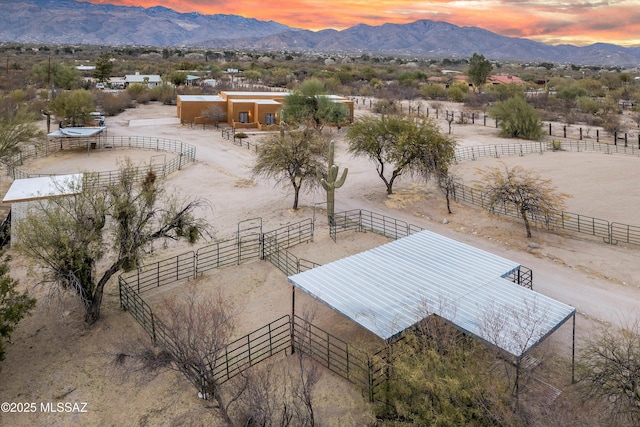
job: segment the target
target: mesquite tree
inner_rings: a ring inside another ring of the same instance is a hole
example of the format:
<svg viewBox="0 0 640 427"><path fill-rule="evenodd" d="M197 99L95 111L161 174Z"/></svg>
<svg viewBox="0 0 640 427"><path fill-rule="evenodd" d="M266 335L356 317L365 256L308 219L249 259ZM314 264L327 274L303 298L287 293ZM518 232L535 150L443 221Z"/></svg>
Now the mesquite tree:
<svg viewBox="0 0 640 427"><path fill-rule="evenodd" d="M500 206L513 207L523 220L528 238L532 238L530 220L536 219L548 224L554 217L564 209L564 202L570 195L556 192L550 180L543 179L536 174L517 165L510 168L502 162L500 167L490 167L484 170L480 170L481 178L475 181L476 188L482 192L488 202L488 207L492 210Z"/></svg>
<svg viewBox="0 0 640 427"><path fill-rule="evenodd" d="M386 186L387 194L393 194L393 184L403 173L417 174L427 179L433 175L438 176L444 173L455 158L455 141L441 133L436 123L429 119L422 119L416 120L410 117L389 115L380 117L365 116L352 125L346 134L349 142L349 151L356 156L368 157L376 166L377 173Z"/></svg>
<svg viewBox="0 0 640 427"><path fill-rule="evenodd" d="M257 147L256 156L256 162L253 168L253 176L276 180L278 183L289 184L293 187L294 193L293 209L298 210L299 193L304 184L313 191L320 184L317 175L317 171L324 175L328 149L328 140L322 135L307 128L301 131L283 132L270 136Z"/></svg>
<svg viewBox="0 0 640 427"><path fill-rule="evenodd" d="M162 183L148 167L136 167L127 160L122 166L117 181L105 187L99 185L96 174L86 173L83 180L69 180L57 183L71 196L51 198L37 202L18 224L18 240L16 248L42 268L41 281L74 291L84 303L86 323L92 324L99 319L103 293L111 277L122 270L127 271L138 267L153 242L160 239L184 239L193 244L206 230L206 224L193 216L193 211L205 202L198 200L182 203L165 195Z"/></svg>

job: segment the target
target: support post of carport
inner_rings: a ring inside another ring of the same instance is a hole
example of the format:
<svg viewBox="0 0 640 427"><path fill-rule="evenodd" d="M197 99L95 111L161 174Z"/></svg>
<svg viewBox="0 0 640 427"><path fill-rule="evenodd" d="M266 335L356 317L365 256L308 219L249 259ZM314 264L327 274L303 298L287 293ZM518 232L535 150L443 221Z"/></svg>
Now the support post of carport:
<svg viewBox="0 0 640 427"><path fill-rule="evenodd" d="M292 285L292 306L291 313L290 330L291 350L291 354L295 353L294 337L295 319L295 285Z"/></svg>
<svg viewBox="0 0 640 427"><path fill-rule="evenodd" d="M573 318L573 322L572 341L572 384L576 383L575 382L575 341L576 321L576 313L574 310Z"/></svg>

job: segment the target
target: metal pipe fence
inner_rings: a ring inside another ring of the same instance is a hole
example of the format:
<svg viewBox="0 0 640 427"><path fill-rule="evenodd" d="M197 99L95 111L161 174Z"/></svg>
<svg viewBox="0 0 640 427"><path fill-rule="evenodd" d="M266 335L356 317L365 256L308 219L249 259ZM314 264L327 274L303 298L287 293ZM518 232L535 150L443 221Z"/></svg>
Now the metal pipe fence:
<svg viewBox="0 0 640 427"><path fill-rule="evenodd" d="M151 169L157 176L164 177L181 169L187 164L195 161L196 147L180 141L151 137L134 137L100 137L95 139L81 138L65 138L64 145L60 142L49 139L39 144L24 147L17 153L6 160L7 174L15 179L56 175L54 174L36 174L23 171L18 167L23 165L26 160L42 156L46 156L50 153L67 149L112 149L116 148L141 149L174 153L176 156L159 164L152 164L139 169L139 173L136 174L136 179L142 180ZM117 182L120 171L112 171L92 172L92 184L105 186Z"/></svg>
<svg viewBox="0 0 640 427"><path fill-rule="evenodd" d="M291 347L291 322L289 314L277 319L226 345L224 351L219 356L206 378L212 378L219 384L226 382L250 367L271 357L282 352L286 353Z"/></svg>
<svg viewBox="0 0 640 427"><path fill-rule="evenodd" d="M473 160L483 157L499 157L503 155L523 155L548 151L596 152L606 154L618 154L640 156L640 148L633 146L614 145L592 141L575 141L566 139L554 142L538 142L469 147L456 148L456 161ZM622 243L640 245L640 226L619 223L575 213L560 211L544 217L533 216L530 218L536 227L552 231L561 230L602 238L605 243L613 244ZM453 194L454 200L485 208L490 206L489 200L482 190L462 184L455 184ZM515 218L521 218L521 214L513 204L504 204L491 209L492 213Z"/></svg>
<svg viewBox="0 0 640 427"><path fill-rule="evenodd" d="M380 400L379 396L386 383L386 370L379 367L367 353L357 348L316 326L302 318L295 316L292 320L293 336L293 344L295 351L299 351L316 361L343 378L361 387L367 394L370 401Z"/></svg>

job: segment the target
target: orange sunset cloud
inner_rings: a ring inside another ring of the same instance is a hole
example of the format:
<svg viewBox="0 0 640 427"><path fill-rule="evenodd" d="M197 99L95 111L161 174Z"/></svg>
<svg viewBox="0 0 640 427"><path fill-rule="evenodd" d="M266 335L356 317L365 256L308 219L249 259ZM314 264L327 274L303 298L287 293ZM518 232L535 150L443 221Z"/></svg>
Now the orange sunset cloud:
<svg viewBox="0 0 640 427"><path fill-rule="evenodd" d="M443 21L460 26L476 26L505 36L526 38L552 44L565 43L579 45L586 45L598 42L619 44L625 46L640 46L640 8L637 0L563 0L440 0L419 2L404 0L337 1L333 0L286 0L270 6L262 0L235 1L225 0L168 0L161 2L154 0L87 0L91 3L146 7L163 6L183 13L194 12L205 14L231 14L266 21L275 21L292 27L316 30L331 28L341 30L358 24L379 25L386 23L407 23L422 19Z"/></svg>

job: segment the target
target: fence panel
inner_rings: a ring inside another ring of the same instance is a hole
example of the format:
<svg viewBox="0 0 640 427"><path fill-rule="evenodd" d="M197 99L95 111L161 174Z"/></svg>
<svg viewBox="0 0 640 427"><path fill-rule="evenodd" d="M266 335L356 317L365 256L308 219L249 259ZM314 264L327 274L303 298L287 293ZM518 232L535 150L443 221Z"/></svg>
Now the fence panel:
<svg viewBox="0 0 640 427"><path fill-rule="evenodd" d="M291 329L290 316L286 315L234 341L227 345L224 352L216 361L215 365L210 373L212 377L221 383L225 382L242 372L244 370L280 352L285 352L291 348Z"/></svg>
<svg viewBox="0 0 640 427"><path fill-rule="evenodd" d="M155 320L151 308L142 298L136 290L127 283L125 279L120 276L119 279L119 287L121 308L129 312L135 319L151 337L155 343L156 337Z"/></svg>
<svg viewBox="0 0 640 427"><path fill-rule="evenodd" d="M134 273L128 274L125 278L130 285L135 287L137 292L142 293L154 288L174 283L179 280L195 278L195 253L191 251L179 255L175 257L160 261L156 263L142 266L137 269Z"/></svg>
<svg viewBox="0 0 640 427"><path fill-rule="evenodd" d="M611 223L611 243L615 243L620 242L638 245L640 245L640 227L636 226L629 225L617 223L613 222L615 223Z"/></svg>
<svg viewBox="0 0 640 427"><path fill-rule="evenodd" d="M197 263L196 270L198 275L199 275L207 271L225 266L237 264L239 259L239 252L237 238L228 240L217 242L198 249L196 253L197 259Z"/></svg>
<svg viewBox="0 0 640 427"><path fill-rule="evenodd" d="M305 220L292 224L287 225L277 229L264 233L264 239L270 239L271 250L277 249L278 250L282 250L287 249L298 244L305 243L313 240L313 223L311 219L305 219Z"/></svg>
<svg viewBox="0 0 640 427"><path fill-rule="evenodd" d="M257 232L250 234L244 234L238 237L238 263L251 259L255 258L259 258L261 255L261 233Z"/></svg>
<svg viewBox="0 0 640 427"><path fill-rule="evenodd" d="M610 226L608 221L583 215L563 211L556 216L554 222L557 227L567 230L603 238L605 242L610 242Z"/></svg>
<svg viewBox="0 0 640 427"><path fill-rule="evenodd" d="M334 223L330 225L333 229L334 233L340 232L351 231L360 231L361 221L360 215L362 210L351 210L342 212L334 214Z"/></svg>
<svg viewBox="0 0 640 427"><path fill-rule="evenodd" d="M505 277L506 279L518 284L529 289L533 289L533 272L529 267L520 266L520 268L511 274Z"/></svg>
<svg viewBox="0 0 640 427"><path fill-rule="evenodd" d="M325 366L332 371L368 391L370 384L369 360L365 353L355 348L344 341L328 333L320 328L297 316L294 316L293 325L294 348Z"/></svg>
<svg viewBox="0 0 640 427"><path fill-rule="evenodd" d="M408 224L404 221L382 215L373 212L361 210L361 231L368 231L376 233L392 239L399 239L408 235L409 228Z"/></svg>

